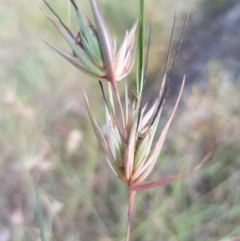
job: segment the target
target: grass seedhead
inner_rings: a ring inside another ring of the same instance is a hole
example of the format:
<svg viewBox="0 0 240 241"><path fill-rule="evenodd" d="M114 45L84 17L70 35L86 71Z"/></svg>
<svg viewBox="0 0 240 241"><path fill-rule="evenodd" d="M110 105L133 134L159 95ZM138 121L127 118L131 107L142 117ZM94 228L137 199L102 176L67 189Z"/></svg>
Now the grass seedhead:
<svg viewBox="0 0 240 241"><path fill-rule="evenodd" d="M126 36L121 47L117 53L113 38L111 38L107 27L96 0L90 0L90 2L95 21L95 27L79 9L74 0L70 0L75 10L79 28L78 32L73 31L68 28L54 11L50 5L44 0L45 4L57 19L61 26L52 18L46 13L45 14L53 25L58 31L68 44L72 52L65 52L48 43L49 46L73 65L81 71L94 79L102 81L109 81L112 85L115 92L118 92L117 82L123 79L130 71L133 65L134 59L134 47L137 24L136 22L131 31L126 33Z"/></svg>
<svg viewBox="0 0 240 241"><path fill-rule="evenodd" d="M117 122L118 118L115 113L116 113L115 109L111 112L109 111L108 102L104 90L102 90L104 94L106 109L106 118L108 130L106 140L91 113L87 97L85 94L86 103L91 122L100 145L108 160L111 164L111 166L117 174L120 179L127 183L130 188L135 185L143 181L151 172L155 165L161 150L171 123L175 113L179 104L185 81L185 77L184 77L177 101L156 143L153 146L153 141L156 136L156 132L162 111L159 111L154 123L151 125L151 120L155 113L154 111L156 104L148 111L143 110L140 116L140 123L139 120L139 109L137 105L128 105L125 117L127 125L125 127L120 127ZM111 94L107 95L111 97ZM115 106L113 102L113 108ZM124 132L127 135L123 135Z"/></svg>

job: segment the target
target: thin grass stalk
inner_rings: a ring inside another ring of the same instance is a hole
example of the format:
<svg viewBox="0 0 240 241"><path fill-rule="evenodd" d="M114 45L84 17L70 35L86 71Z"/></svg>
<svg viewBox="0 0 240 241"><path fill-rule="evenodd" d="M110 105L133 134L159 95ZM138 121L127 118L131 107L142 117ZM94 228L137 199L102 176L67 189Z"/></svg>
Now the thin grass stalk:
<svg viewBox="0 0 240 241"><path fill-rule="evenodd" d="M36 199L37 213L38 225L39 225L41 241L46 241L45 229L44 224L42 208L40 200L40 198L37 184L33 185L35 186L35 193Z"/></svg>
<svg viewBox="0 0 240 241"><path fill-rule="evenodd" d="M138 41L137 58L137 70L136 81L137 93L139 99L141 96L143 84L144 72L144 40L145 22L145 0L140 0L140 20L138 37Z"/></svg>
<svg viewBox="0 0 240 241"><path fill-rule="evenodd" d="M135 201L136 191L131 191L129 188L129 195L128 210L128 217L127 232L126 241L129 241L130 239L131 226L133 214L134 209L134 205Z"/></svg>
<svg viewBox="0 0 240 241"><path fill-rule="evenodd" d="M155 6L150 27L148 38L147 50L146 51L145 63L143 75L142 86L142 92L141 90L139 99L140 98L138 102L139 106L139 110L138 119L137 130L139 127L139 125L141 121L142 108L143 94L145 86L146 80L146 76L148 65L149 54L150 50L152 34L153 21L155 14L155 12L157 4L157 0L156 0L155 5ZM142 24L144 25L144 21ZM141 24L140 27L142 26ZM143 12L142 14L144 14Z"/></svg>

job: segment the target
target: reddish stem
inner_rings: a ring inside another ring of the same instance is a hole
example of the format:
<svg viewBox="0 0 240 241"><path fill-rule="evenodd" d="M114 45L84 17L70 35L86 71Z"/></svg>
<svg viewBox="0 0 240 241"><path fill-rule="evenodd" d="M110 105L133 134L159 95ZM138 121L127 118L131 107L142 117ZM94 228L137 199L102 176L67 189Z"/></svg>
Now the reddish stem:
<svg viewBox="0 0 240 241"><path fill-rule="evenodd" d="M132 220L133 213L134 207L135 198L136 194L136 191L130 191L129 189L129 195L128 210L128 218L127 233L126 241L129 241L130 239L131 224Z"/></svg>

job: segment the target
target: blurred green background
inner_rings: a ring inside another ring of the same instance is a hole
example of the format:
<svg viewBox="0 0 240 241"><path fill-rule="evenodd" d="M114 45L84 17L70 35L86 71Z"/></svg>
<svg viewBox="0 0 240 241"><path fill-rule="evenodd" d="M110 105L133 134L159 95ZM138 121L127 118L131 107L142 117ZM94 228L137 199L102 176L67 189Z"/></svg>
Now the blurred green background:
<svg viewBox="0 0 240 241"><path fill-rule="evenodd" d="M0 193L0 241L40 240L40 234L37 220L36 203L33 180L37 180L44 215L47 240L58 241L121 241L125 238L127 219L127 189L114 175L109 168L99 147L88 117L83 99L83 88L88 94L92 110L100 125L104 127L104 112L100 90L97 83L84 75L55 53L44 44L43 39L67 50L67 46L40 10L46 8L42 1L18 0L2 0L0 8ZM208 152L214 150L214 158L199 171L180 181L169 185L138 193L132 229L131 241L187 241L240 240L231 238L240 235L240 88L239 80L240 19L237 13L240 8L238 1L216 0L200 1L195 1L169 94L166 101L164 112L166 116L171 109L176 98L174 88L178 90L177 83L186 73L187 83L180 106L176 114L159 160L149 180L152 180L182 172L197 164ZM145 100L151 102L160 82L164 65L176 1L159 1L156 9L147 81ZM138 0L98 0L99 4L111 32L120 42L123 38L125 31L131 27L138 16ZM68 0L48 1L67 24L78 31L74 12ZM181 1L178 17L174 51L187 10L188 1ZM147 31L152 17L155 1L150 0L146 3ZM78 5L92 18L88 0L78 0ZM133 69L128 80L133 86L135 74ZM163 117L159 129L164 123L165 117Z"/></svg>

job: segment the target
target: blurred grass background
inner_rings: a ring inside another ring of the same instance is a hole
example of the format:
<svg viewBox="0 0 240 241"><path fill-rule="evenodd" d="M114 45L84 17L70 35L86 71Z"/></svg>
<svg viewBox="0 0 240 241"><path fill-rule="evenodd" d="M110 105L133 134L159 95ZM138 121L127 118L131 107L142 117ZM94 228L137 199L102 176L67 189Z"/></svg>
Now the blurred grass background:
<svg viewBox="0 0 240 241"><path fill-rule="evenodd" d="M45 221L47 240L58 241L96 241L124 240L127 218L127 191L123 184L115 178L105 161L97 142L88 118L83 100L82 92L84 88L89 96L91 107L100 125L104 125L104 112L98 84L81 73L47 47L42 40L46 40L67 49L67 46L44 16L40 9L46 9L41 1L21 0L2 0L0 10L0 111L0 241L40 240L36 211L36 201L32 176L38 182ZM183 74L190 76L186 67L198 60L204 63L202 78L194 76L189 80L158 163L149 180L167 176L184 171L198 163L208 151L214 150L215 157L199 171L181 181L169 185L138 193L132 231L132 241L165 240L178 241L200 241L227 240L240 234L240 118L239 73L234 70L240 66L238 58L240 48L233 48L230 64L227 57L203 59L204 53L210 49L207 41L199 46L195 35L204 40L208 38L221 42L230 49L239 41L232 42L235 36L223 39L213 31L208 34L208 28L220 19L224 19L225 13L234 18L229 12L237 6L237 1L213 0L204 2L199 0L195 2L185 39L176 70L182 78ZM164 64L176 1L161 1L157 6L149 64L149 72L145 99L151 103L153 93L160 84L161 74ZM98 0L110 31L121 41L127 29L133 25L138 13L138 0L130 1L125 0L117 1ZM51 4L62 17L66 23L77 30L76 19L68 0L50 0ZM177 33L180 33L188 2L182 1L178 16ZM147 27L150 22L154 7L154 0L146 1ZM165 108L165 115L171 109L175 95L170 89ZM88 0L76 1L86 13L91 16ZM198 27L206 29L205 35L197 35ZM191 54L191 49L201 46L197 54ZM134 70L128 80L134 84ZM218 48L211 52L213 57L222 48ZM184 60L190 51L191 59ZM173 79L173 89L177 80Z"/></svg>

